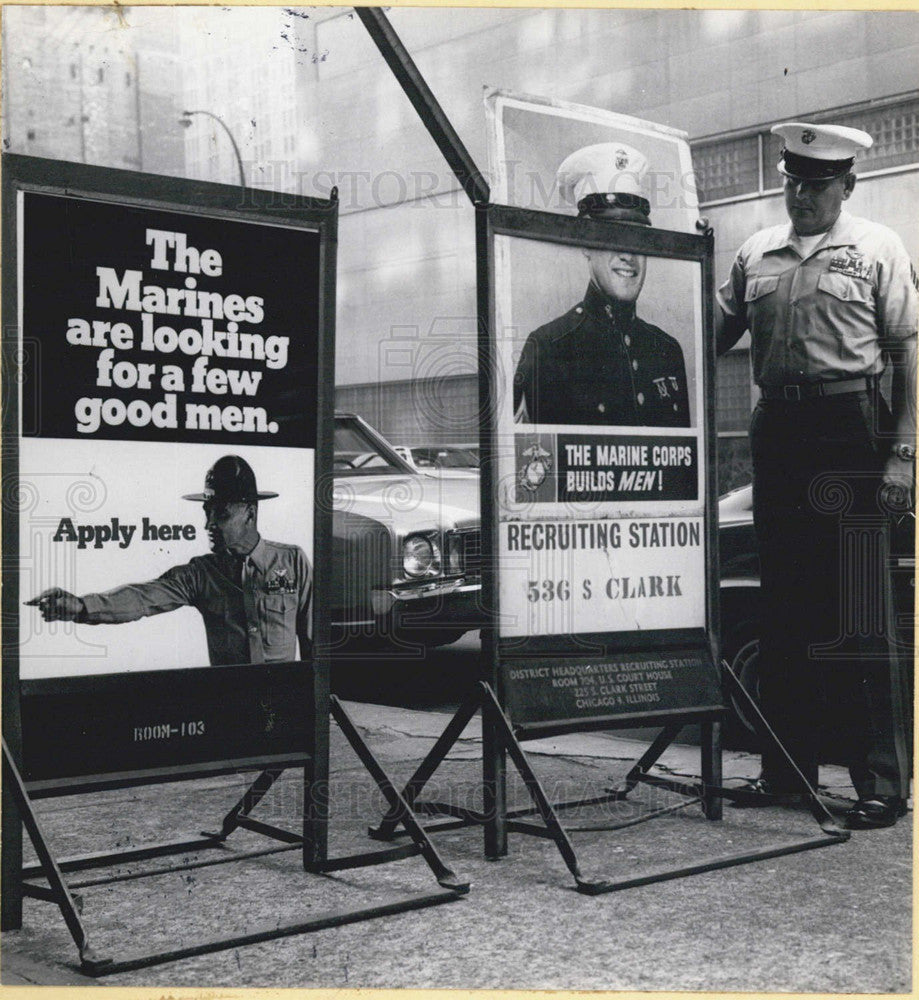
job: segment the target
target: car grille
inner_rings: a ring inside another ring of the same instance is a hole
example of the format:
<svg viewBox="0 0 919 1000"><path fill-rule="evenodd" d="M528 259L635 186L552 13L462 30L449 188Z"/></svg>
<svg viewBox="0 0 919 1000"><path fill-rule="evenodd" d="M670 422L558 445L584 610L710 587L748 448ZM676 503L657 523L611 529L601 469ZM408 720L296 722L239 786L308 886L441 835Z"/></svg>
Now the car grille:
<svg viewBox="0 0 919 1000"><path fill-rule="evenodd" d="M480 528L452 531L447 534L448 570L451 574L458 573L480 575L482 562L481 535Z"/></svg>

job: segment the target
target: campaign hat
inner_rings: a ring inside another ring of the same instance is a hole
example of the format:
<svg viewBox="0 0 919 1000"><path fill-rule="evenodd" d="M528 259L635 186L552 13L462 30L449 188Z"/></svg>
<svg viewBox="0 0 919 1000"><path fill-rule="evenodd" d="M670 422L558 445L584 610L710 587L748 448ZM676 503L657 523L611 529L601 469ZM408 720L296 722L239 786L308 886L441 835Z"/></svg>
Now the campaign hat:
<svg viewBox="0 0 919 1000"><path fill-rule="evenodd" d="M634 147L620 142L606 142L583 147L567 156L557 170L557 182L561 199L576 207L580 215L601 216L609 209L625 210L631 217L619 216L620 220L650 225L650 204L647 188L649 162L646 156Z"/></svg>
<svg viewBox="0 0 919 1000"><path fill-rule="evenodd" d="M867 132L846 126L797 122L784 122L772 127L771 132L781 137L785 143L777 166L779 171L789 177L801 179L830 179L848 173L852 168L857 154L872 147L873 139Z"/></svg>
<svg viewBox="0 0 919 1000"><path fill-rule="evenodd" d="M200 493L183 495L183 499L200 502L213 503L248 503L278 497L278 493L267 491L258 491L256 483L256 477L250 465L241 457L234 455L226 455L217 460L206 473L204 491Z"/></svg>

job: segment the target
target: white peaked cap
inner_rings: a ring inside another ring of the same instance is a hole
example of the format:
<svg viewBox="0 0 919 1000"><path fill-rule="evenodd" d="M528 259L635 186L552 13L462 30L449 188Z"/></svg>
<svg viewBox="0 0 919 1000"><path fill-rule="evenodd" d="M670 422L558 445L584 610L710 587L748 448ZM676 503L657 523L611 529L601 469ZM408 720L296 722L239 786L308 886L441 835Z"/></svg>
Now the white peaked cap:
<svg viewBox="0 0 919 1000"><path fill-rule="evenodd" d="M774 125L770 131L784 139L784 148L777 168L784 174L806 178L829 178L847 172L851 167L857 154L872 147L873 139L868 133L851 127L827 124L812 124L800 122L787 122Z"/></svg>
<svg viewBox="0 0 919 1000"><path fill-rule="evenodd" d="M562 162L557 172L557 180L561 197L575 207L588 195L626 194L648 199L645 181L650 165L645 155L630 145L618 142L610 142L584 147L572 153Z"/></svg>

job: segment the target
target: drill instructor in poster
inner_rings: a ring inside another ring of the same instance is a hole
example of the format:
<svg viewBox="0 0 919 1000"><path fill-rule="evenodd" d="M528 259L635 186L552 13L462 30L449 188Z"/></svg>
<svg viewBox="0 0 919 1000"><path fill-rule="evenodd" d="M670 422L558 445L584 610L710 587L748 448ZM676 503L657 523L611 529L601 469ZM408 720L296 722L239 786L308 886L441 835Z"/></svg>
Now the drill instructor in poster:
<svg viewBox="0 0 919 1000"><path fill-rule="evenodd" d="M905 509L914 486L917 301L915 272L899 236L885 227L851 215L842 208L855 187L854 158L873 144L868 133L848 127L790 122L772 128L786 143L777 167L784 176L784 200L790 222L757 232L742 245L718 297L718 351L725 352L747 331L751 332L753 376L761 391L750 428L754 476L754 518L761 563L760 695L764 713L812 787L817 785L820 723L824 713L842 713L846 726L851 779L859 799L846 815L849 829L888 827L905 813L909 791L905 685L894 647L885 534L891 508ZM767 746L756 790L763 805L804 792L800 780L781 754ZM887 364L892 364L891 410L877 386Z"/></svg>
<svg viewBox="0 0 919 1000"><path fill-rule="evenodd" d="M590 279L583 301L560 317L533 331L526 340L514 377L514 416L517 423L682 427L689 426L689 400L683 351L676 339L636 315L636 303L645 281L647 257L630 252L604 249L585 249ZM582 216L649 226L651 206L644 186L649 164L643 153L623 143L602 143L582 148L565 159L556 175L562 197L575 205Z"/></svg>
<svg viewBox="0 0 919 1000"><path fill-rule="evenodd" d="M211 665L295 661L298 639L301 660L310 656L312 578L310 564L300 547L263 540L257 529L258 502L279 496L275 492L258 491L253 470L244 459L233 455L221 457L206 474L204 493L185 495L184 499L203 503L211 552L172 568L152 582L122 586L106 592L77 596L53 587L27 603L39 607L45 621L63 620L91 624L123 623L189 606L196 607L204 621Z"/></svg>

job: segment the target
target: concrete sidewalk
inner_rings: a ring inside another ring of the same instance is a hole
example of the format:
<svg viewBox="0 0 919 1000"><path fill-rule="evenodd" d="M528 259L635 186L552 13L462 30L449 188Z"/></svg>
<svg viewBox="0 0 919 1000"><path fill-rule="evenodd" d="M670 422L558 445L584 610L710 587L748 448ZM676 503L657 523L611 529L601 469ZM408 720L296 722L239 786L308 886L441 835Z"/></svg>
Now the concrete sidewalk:
<svg viewBox="0 0 919 1000"><path fill-rule="evenodd" d="M436 846L449 865L473 882L471 894L454 903L210 954L104 978L101 985L166 987L174 997L192 985L218 992L244 986L578 989L908 993L911 983L911 815L892 829L853 834L849 843L597 897L581 896L552 841L512 834L506 860L484 861L481 831L473 828L437 834ZM85 922L96 950L116 954L230 932L246 926L371 903L380 897L436 890L430 871L420 858L322 877L303 874L297 851L248 862L184 871L83 890ZM697 806L628 830L571 834L585 874L619 878L804 839L820 834L809 812L783 809L726 810L722 823L708 823ZM39 802L41 820L61 857L170 838L212 827L243 788L241 775L160 786L149 786ZM554 800L596 794L623 775L646 744L620 735L597 733L543 739L524 744L535 770ZM23 929L3 935L0 978L4 985L76 985L91 982L78 974L75 949L55 907L28 899ZM346 702L347 710L394 781L404 782L446 725L448 715ZM365 830L381 816L384 801L337 729L333 727L331 856L378 849ZM481 769L480 724L473 719L431 782L433 796L479 805ZM280 780L255 815L294 830L302 810L302 784L292 771ZM660 774L698 775L699 748L674 744L660 759ZM730 750L723 755L726 784L757 775L757 757ZM853 794L843 768L821 769L822 790L839 801ZM669 793L639 788L615 813L660 805ZM612 810L564 812L564 823L594 825ZM511 805L527 805L526 791L512 773L508 786ZM230 840L243 851L265 845L256 835L241 831Z"/></svg>

